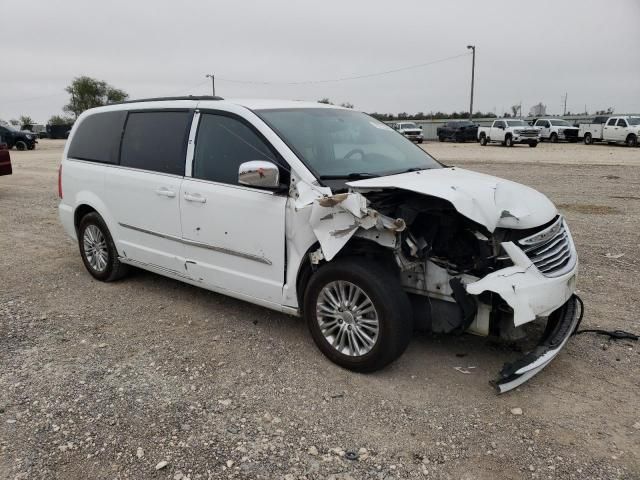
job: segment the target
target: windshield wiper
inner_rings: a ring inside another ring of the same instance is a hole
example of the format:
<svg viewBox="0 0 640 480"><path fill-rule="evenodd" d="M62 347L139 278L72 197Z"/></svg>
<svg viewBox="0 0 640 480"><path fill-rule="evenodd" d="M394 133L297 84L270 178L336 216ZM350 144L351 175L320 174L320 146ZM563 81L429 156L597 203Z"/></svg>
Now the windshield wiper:
<svg viewBox="0 0 640 480"><path fill-rule="evenodd" d="M322 180L349 179L354 179L375 178L380 176L378 175L365 172L359 172L357 173L352 173L341 175L323 175L319 177Z"/></svg>

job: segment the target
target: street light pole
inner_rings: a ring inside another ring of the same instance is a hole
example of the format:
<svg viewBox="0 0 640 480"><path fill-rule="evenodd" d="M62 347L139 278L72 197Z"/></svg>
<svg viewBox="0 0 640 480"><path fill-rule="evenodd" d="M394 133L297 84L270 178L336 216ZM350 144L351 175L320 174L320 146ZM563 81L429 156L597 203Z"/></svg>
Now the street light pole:
<svg viewBox="0 0 640 480"><path fill-rule="evenodd" d="M475 64L475 52L476 48L475 45L468 45L467 48L472 50L472 65L471 88L470 102L469 117L470 122L472 120L473 112L473 108L474 86Z"/></svg>
<svg viewBox="0 0 640 480"><path fill-rule="evenodd" d="M215 82L214 75L212 74L208 74L207 73L206 78L211 78L212 82L212 95L215 96Z"/></svg>

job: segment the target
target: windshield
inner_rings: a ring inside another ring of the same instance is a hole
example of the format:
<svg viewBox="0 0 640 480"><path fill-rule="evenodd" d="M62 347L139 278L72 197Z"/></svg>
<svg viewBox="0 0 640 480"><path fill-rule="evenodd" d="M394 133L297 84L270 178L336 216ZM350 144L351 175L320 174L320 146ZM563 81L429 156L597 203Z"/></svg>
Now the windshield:
<svg viewBox="0 0 640 480"><path fill-rule="evenodd" d="M261 110L254 112L270 125L307 166L321 179L361 178L393 174L422 169L441 168L441 165L420 148L385 124L363 113L347 110L320 108L296 108L292 109Z"/></svg>
<svg viewBox="0 0 640 480"><path fill-rule="evenodd" d="M550 120L551 125L556 126L570 126L569 122L568 122L564 120Z"/></svg>
<svg viewBox="0 0 640 480"><path fill-rule="evenodd" d="M9 124L2 124L3 127L11 131L15 132L19 132L20 131L13 126Z"/></svg>
<svg viewBox="0 0 640 480"><path fill-rule="evenodd" d="M406 129L418 129L417 125L414 123L403 123L402 125L401 123L401 128Z"/></svg>
<svg viewBox="0 0 640 480"><path fill-rule="evenodd" d="M508 122L507 120L507 125L511 127L520 126L529 126L527 123L521 120L509 120Z"/></svg>
<svg viewBox="0 0 640 480"><path fill-rule="evenodd" d="M631 125L640 125L640 117L629 117L627 120L630 126Z"/></svg>

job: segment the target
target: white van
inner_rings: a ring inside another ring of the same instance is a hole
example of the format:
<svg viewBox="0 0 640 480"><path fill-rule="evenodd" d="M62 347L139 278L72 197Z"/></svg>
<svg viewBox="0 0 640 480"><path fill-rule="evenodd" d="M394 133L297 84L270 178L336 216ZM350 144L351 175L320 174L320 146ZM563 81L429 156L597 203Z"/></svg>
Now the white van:
<svg viewBox="0 0 640 480"><path fill-rule="evenodd" d="M416 327L436 332L516 336L523 325L536 321L548 324L536 349L520 360L506 365L495 382L500 392L516 387L542 369L559 352L579 322L578 301L574 294L578 258L566 222L546 197L530 188L512 182L442 164L393 129L363 113L330 105L287 101L233 101L212 97L190 97L129 102L88 110L77 119L66 145L59 175L60 219L67 233L78 241L81 257L89 273L100 281L116 281L134 266L293 315L303 315L319 349L335 363L360 372L379 370L403 353Z"/></svg>

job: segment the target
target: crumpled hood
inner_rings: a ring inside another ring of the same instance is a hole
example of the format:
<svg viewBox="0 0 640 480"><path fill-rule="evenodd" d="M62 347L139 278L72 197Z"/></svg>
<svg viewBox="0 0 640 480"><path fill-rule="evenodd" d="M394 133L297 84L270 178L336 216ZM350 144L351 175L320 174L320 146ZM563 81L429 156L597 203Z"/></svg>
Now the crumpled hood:
<svg viewBox="0 0 640 480"><path fill-rule="evenodd" d="M373 190L395 188L440 198L449 201L459 213L484 226L492 232L497 228L526 229L542 225L553 219L557 213L556 208L546 196L531 188L517 183L491 176L455 167L425 170L369 179L354 181L346 184L353 190L363 193Z"/></svg>

